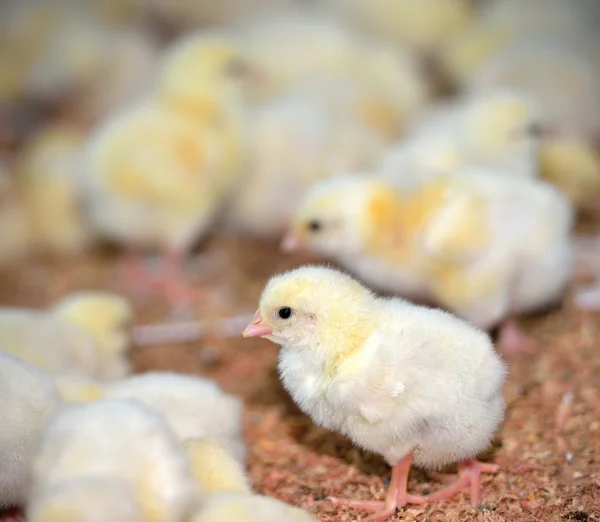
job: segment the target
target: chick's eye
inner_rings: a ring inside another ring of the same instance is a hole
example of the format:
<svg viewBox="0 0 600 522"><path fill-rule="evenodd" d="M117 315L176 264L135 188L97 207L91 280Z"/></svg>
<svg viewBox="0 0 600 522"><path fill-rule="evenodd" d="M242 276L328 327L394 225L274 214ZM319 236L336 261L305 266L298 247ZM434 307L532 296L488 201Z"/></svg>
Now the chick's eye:
<svg viewBox="0 0 600 522"><path fill-rule="evenodd" d="M277 313L280 318L283 319L287 319L291 317L292 313L292 309L289 307L283 307L279 309Z"/></svg>
<svg viewBox="0 0 600 522"><path fill-rule="evenodd" d="M236 78L240 78L244 76L249 72L249 68L246 62L242 59L236 57L227 62L225 66L225 74L232 77Z"/></svg>
<svg viewBox="0 0 600 522"><path fill-rule="evenodd" d="M320 231L322 227L321 222L320 222L316 220L311 220L308 224L308 229L312 232L316 232Z"/></svg>
<svg viewBox="0 0 600 522"><path fill-rule="evenodd" d="M531 136L534 137L542 137L544 133L544 125L540 122L534 122L527 126L526 132Z"/></svg>

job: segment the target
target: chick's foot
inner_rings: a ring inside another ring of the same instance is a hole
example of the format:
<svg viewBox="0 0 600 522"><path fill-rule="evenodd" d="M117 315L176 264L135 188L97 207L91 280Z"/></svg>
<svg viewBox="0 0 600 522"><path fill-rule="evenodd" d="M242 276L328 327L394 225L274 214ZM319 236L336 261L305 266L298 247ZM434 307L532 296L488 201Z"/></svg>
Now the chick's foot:
<svg viewBox="0 0 600 522"><path fill-rule="evenodd" d="M535 352L535 343L529 336L522 331L514 319L510 318L505 321L500 327L497 344L498 352L508 359L520 354L530 354Z"/></svg>
<svg viewBox="0 0 600 522"><path fill-rule="evenodd" d="M500 469L498 465L483 463L473 460L468 460L459 465L459 470L458 477L454 481L440 490L424 497L426 502L436 502L448 499L463 491L468 491L470 494L471 502L474 507L478 507L481 503L481 473L495 473Z"/></svg>
<svg viewBox="0 0 600 522"><path fill-rule="evenodd" d="M392 476L385 502L355 500L351 499L340 499L336 497L329 497L330 501L337 505L341 505L376 512L367 518L362 522L380 522L394 515L398 507L403 507L408 504L422 504L426 502L426 497L411 495L407 493L408 476L412 460L412 454L409 454L398 462L392 469Z"/></svg>

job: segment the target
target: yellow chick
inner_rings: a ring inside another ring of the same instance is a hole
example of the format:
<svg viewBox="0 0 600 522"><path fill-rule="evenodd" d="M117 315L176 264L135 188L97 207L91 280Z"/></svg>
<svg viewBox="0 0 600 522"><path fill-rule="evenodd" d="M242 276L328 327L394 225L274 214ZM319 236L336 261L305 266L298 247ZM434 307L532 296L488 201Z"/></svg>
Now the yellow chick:
<svg viewBox="0 0 600 522"><path fill-rule="evenodd" d="M319 425L347 436L361 448L380 454L393 469L387 497L383 502L331 499L336 504L377 511L365 521L381 521L396 514L398 507L447 499L462 491L469 491L474 506L480 505L480 474L498 471L498 466L478 462L475 457L488 447L503 418L505 406L501 391L506 371L487 334L445 311L414 305L401 299L380 298L346 274L324 267L306 266L271 278L263 291L255 317L244 332L244 337L263 337L281 346L278 367L283 384L297 405ZM434 471L458 461L458 478L449 486L427 496L411 495L406 491L411 464Z"/></svg>
<svg viewBox="0 0 600 522"><path fill-rule="evenodd" d="M0 429L0 458L2 462L0 469L0 510L12 506L20 506L26 499L28 483L28 470L37 445L39 436L45 423L61 406L60 396L52 380L47 374L15 357L0 351L0 409L2 413L2 421Z"/></svg>
<svg viewBox="0 0 600 522"><path fill-rule="evenodd" d="M0 267L9 265L23 258L33 251L33 238L29 215L20 188L14 180L6 165L0 163L0 238Z"/></svg>
<svg viewBox="0 0 600 522"><path fill-rule="evenodd" d="M97 400L103 397L103 387L101 383L81 373L69 372L52 374L52 378L63 400L68 403L82 402L85 403Z"/></svg>
<svg viewBox="0 0 600 522"><path fill-rule="evenodd" d="M368 29L375 34L389 39L399 44L407 45L421 51L432 51L439 47L450 37L466 25L472 17L472 7L471 2L464 0L328 0L328 3L359 25Z"/></svg>
<svg viewBox="0 0 600 522"><path fill-rule="evenodd" d="M540 153L540 176L556 186L563 192L576 208L583 210L598 211L600 196L600 157L596 147L587 140L571 136L560 136L542 142Z"/></svg>
<svg viewBox="0 0 600 522"><path fill-rule="evenodd" d="M81 252L88 246L92 238L92 233L87 224L82 210L77 181L82 166L80 153L84 140L82 133L75 128L65 124L54 124L45 128L27 144L21 152L18 160L17 175L28 212L33 236L36 247L46 251L62 254Z"/></svg>
<svg viewBox="0 0 600 522"><path fill-rule="evenodd" d="M186 440L183 444L191 462L191 472L200 494L208 494L228 492L233 493L251 493L247 478L240 465L221 442L217 439L209 438L195 438Z"/></svg>
<svg viewBox="0 0 600 522"><path fill-rule="evenodd" d="M61 409L44 428L31 469L31 486L28 507L36 510L43 521L45 501L50 512L67 508L60 499L52 495L52 489L83 479L95 478L100 482L87 485L81 493L91 498L115 494L115 488L106 489L104 479L109 483L115 479L120 479L126 483L133 497L128 505L137 504L146 522L168 522L180 520L192 505L195 493L195 487L190 473L188 460L176 438L161 414L133 400L109 400L102 399L91 403L69 405ZM112 502L120 499L123 495L117 495ZM107 506L101 509L113 511Z"/></svg>
<svg viewBox="0 0 600 522"><path fill-rule="evenodd" d="M317 522L316 518L305 510L290 506L276 499L262 496L227 492L229 493L216 493L200 499L199 507L187 518L186 522L237 522L242 520L246 522Z"/></svg>
<svg viewBox="0 0 600 522"><path fill-rule="evenodd" d="M33 498L27 508L27 521L34 522L146 522L150 519L143 516L140 506L134 497L132 490L127 481L120 477L103 477L87 476L73 478L47 488Z"/></svg>
<svg viewBox="0 0 600 522"><path fill-rule="evenodd" d="M50 373L77 372L95 378L108 380L122 378L130 372L130 364L127 358L130 314L129 305L121 298L106 293L86 293L74 294L60 301L52 308L46 311L12 308L0 309L0 350L14 355Z"/></svg>
<svg viewBox="0 0 600 522"><path fill-rule="evenodd" d="M288 250L303 248L334 258L369 283L410 298L433 300L479 327L488 329L503 323L499 346L506 352L523 350L525 345L510 317L514 314L531 312L546 307L562 297L572 269L572 250L569 238L573 222L573 210L570 204L554 187L535 179L509 177L475 169L465 169L448 176L441 176L413 192L406 193L389 181L363 176L345 176L319 183L309 192L298 207L293 226L281 245Z"/></svg>

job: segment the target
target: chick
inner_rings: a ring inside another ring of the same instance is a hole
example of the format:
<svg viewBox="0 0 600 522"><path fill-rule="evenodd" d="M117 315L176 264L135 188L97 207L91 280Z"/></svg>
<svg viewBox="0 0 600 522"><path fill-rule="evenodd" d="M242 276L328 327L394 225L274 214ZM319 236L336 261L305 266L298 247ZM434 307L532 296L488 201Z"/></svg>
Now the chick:
<svg viewBox="0 0 600 522"><path fill-rule="evenodd" d="M27 520L31 522L107 522L146 522L146 518L142 514L140 506L134 497L133 492L127 481L120 477L100 477L91 476L68 479L45 489L29 503L27 511Z"/></svg>
<svg viewBox="0 0 600 522"><path fill-rule="evenodd" d="M572 249L569 237L573 222L573 209L567 200L553 187L539 180L504 176L478 169L465 169L448 176L441 176L415 191L405 192L390 182L366 176L343 176L317 185L307 194L297 210L293 226L282 245L289 249L305 248L336 259L369 283L414 299L432 300L482 328L491 328L504 322L500 345L508 353L526 346L516 334L511 315L543 309L561 298L572 270Z"/></svg>
<svg viewBox="0 0 600 522"><path fill-rule="evenodd" d="M188 518L187 522L237 522L242 520L246 522L316 522L316 518L306 511L302 509L290 506L273 498L256 495L252 495L241 493L229 492L225 493L215 493L202 498L198 508Z"/></svg>
<svg viewBox="0 0 600 522"><path fill-rule="evenodd" d="M590 141L574 136L558 136L552 139L543 141L540 152L540 174L542 178L557 186L578 209L586 211L598 212L598 202L600 198L600 157L596 148Z"/></svg>
<svg viewBox="0 0 600 522"><path fill-rule="evenodd" d="M463 490L470 491L473 506L480 504L480 473L497 471L498 466L476 462L475 457L488 446L503 417L505 404L500 391L507 371L487 335L452 315L439 310L413 305L403 300L379 298L348 275L329 268L306 266L272 278L263 291L255 317L244 332L245 337L264 337L282 346L278 365L283 384L299 407L319 425L345 435L362 448L382 455L392 468L392 477L385 503L332 499L336 503L377 511L368 521L382 520L396 513L396 509L410 503L423 503L445 499ZM413 463L431 471L459 461L459 476L451 486L424 497L407 495L408 471Z"/></svg>
<svg viewBox="0 0 600 522"><path fill-rule="evenodd" d="M86 174L81 180L87 203L86 208L89 218L99 233L132 249L158 248L163 250L166 264L161 275L154 280L139 270L132 271L128 284L150 279L155 285L159 285L172 304L184 304L199 298L198 293L188 288L183 273L183 257L194 241L204 234L215 217L224 196L223 176L230 180L228 153L230 148L220 130L212 125L170 110L155 101L148 100L109 119L94 132L88 144L86 156Z"/></svg>
<svg viewBox="0 0 600 522"><path fill-rule="evenodd" d="M370 30L377 35L385 37L399 44L408 45L420 51L432 51L444 43L450 36L458 31L468 23L471 18L471 2L463 0L328 0L329 3L358 24Z"/></svg>
<svg viewBox="0 0 600 522"><path fill-rule="evenodd" d="M214 437L227 448L238 462L243 465L245 458L245 446L242 439L241 428L242 404L240 400L223 392L214 382L199 377L166 372L151 372L140 375L136 375L120 381L108 384L105 388L105 397L116 399L137 399L149 407L162 412L180 440L203 437Z"/></svg>
<svg viewBox="0 0 600 522"><path fill-rule="evenodd" d="M10 265L23 258L33 250L33 237L29 215L20 188L14 180L11 173L6 165L0 161L0 236L2 240L0 244L0 267Z"/></svg>
<svg viewBox="0 0 600 522"><path fill-rule="evenodd" d="M65 372L52 375L53 380L63 400L68 403L79 402L90 402L102 398L103 394L103 387L101 383L91 378L80 373L70 372Z"/></svg>
<svg viewBox="0 0 600 522"><path fill-rule="evenodd" d="M161 415L136 401L103 399L87 404L70 405L64 408L53 418L44 431L31 469L32 485L28 507L43 506L38 511L41 518L52 515L53 510L67 508L60 497L53 496L51 489L79 479L106 479L95 483L88 483L81 494L92 498L114 493L114 488L106 490L106 483L116 478L125 481L133 495L133 502L139 506L146 522L166 522L180 519L191 506L195 490L187 459L174 434ZM44 502L48 503L46 516L43 508ZM73 513L74 520L78 520L77 515Z"/></svg>
<svg viewBox="0 0 600 522"><path fill-rule="evenodd" d="M193 438L185 440L183 444L190 459L192 475L201 494L208 494L228 492L233 493L251 493L247 478L240 465L232 456L227 448L215 438Z"/></svg>
<svg viewBox="0 0 600 522"><path fill-rule="evenodd" d="M42 250L60 254L67 254L80 252L88 246L93 236L83 214L77 182L81 167L81 158L80 153L84 140L82 133L75 128L66 124L54 124L45 128L26 145L19 155L16 172L29 216L31 232L36 247Z"/></svg>
<svg viewBox="0 0 600 522"><path fill-rule="evenodd" d="M28 471L40 433L47 421L61 405L61 398L50 377L38 369L8 354L0 352L0 410L2 414L2 421L0 431L0 458L2 462L0 469L0 510L12 506L19 506L25 501L28 485Z"/></svg>
<svg viewBox="0 0 600 522"><path fill-rule="evenodd" d="M14 355L50 373L78 372L99 379L118 379L130 373L130 364L126 356L130 311L126 302L119 297L101 293L81 293L71 295L57 303L54 307L47 311L13 308L0 309L0 350Z"/></svg>

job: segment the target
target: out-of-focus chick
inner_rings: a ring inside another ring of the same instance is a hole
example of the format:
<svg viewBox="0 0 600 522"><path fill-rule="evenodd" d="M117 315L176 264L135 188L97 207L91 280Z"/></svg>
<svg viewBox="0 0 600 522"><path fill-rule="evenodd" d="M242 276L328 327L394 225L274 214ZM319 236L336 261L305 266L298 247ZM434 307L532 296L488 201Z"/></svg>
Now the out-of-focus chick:
<svg viewBox="0 0 600 522"><path fill-rule="evenodd" d="M251 493L247 478L239 463L232 456L230 452L218 439L208 438L194 438L184 441L184 447L191 461L191 472L201 494L209 494L222 492L241 493Z"/></svg>
<svg viewBox="0 0 600 522"><path fill-rule="evenodd" d="M441 176L410 194L400 190L391 182L362 176L348 176L321 182L307 194L297 210L293 227L282 244L289 249L304 248L335 258L366 281L379 287L412 298L431 299L482 328L491 328L504 321L500 344L506 352L522 349L513 321L506 321L511 315L530 312L546 307L561 298L571 272L572 250L569 237L573 221L572 206L554 187L536 179L516 178L477 169L463 169L448 176Z"/></svg>
<svg viewBox="0 0 600 522"><path fill-rule="evenodd" d="M119 399L127 398L136 399L156 410L162 412L180 440L184 441L191 438L210 437L218 439L242 466L245 461L246 450L241 431L242 405L240 400L223 392L214 382L195 376L166 372L151 372L140 375L135 375L123 380L108 384L105 388L105 397Z"/></svg>
<svg viewBox="0 0 600 522"><path fill-rule="evenodd" d="M51 511L62 499L51 496L46 498L50 489L72 481L91 478L112 480L121 479L125 481L133 493L133 499L139 506L146 522L168 522L180 519L191 506L195 491L186 455L161 414L150 409L136 401L104 399L87 404L68 405L55 415L42 434L38 450L31 469L32 485L29 506L35 506L46 501ZM88 483L84 495L100 497L107 493L106 482L101 481L97 483Z"/></svg>
<svg viewBox="0 0 600 522"><path fill-rule="evenodd" d="M105 477L88 476L72 478L46 488L33 498L27 509L27 522L146 522L150 519L144 517L140 506L134 497L133 492L127 481L120 477Z"/></svg>
<svg viewBox="0 0 600 522"><path fill-rule="evenodd" d="M540 153L540 166L542 178L557 186L578 209L598 213L600 209L600 157L596 148L590 141L572 136L560 136L542 142Z"/></svg>
<svg viewBox="0 0 600 522"><path fill-rule="evenodd" d="M81 373L69 372L65 372L52 375L53 380L63 400L68 403L82 402L87 403L102 398L104 393L103 387L101 383Z"/></svg>
<svg viewBox="0 0 600 522"><path fill-rule="evenodd" d="M215 493L202 498L196 511L188 517L187 522L237 522L241 520L245 522L316 522L316 518L308 512L300 508L290 506L273 498L257 495L251 495L243 493Z"/></svg>
<svg viewBox="0 0 600 522"><path fill-rule="evenodd" d="M71 294L57 303L52 309L52 313L66 321L79 327L93 339L95 343L98 357L103 371L99 378L108 379L118 379L124 377L130 373L131 367L128 357L132 322L132 308L127 300L117 295L104 292L91 292L87 291Z"/></svg>
<svg viewBox="0 0 600 522"><path fill-rule="evenodd" d="M40 433L46 422L61 405L60 395L50 377L38 369L8 354L0 352L0 410L2 414L2 421L0 429L0 458L2 462L0 469L0 510L7 507L21 505L26 499L28 484L28 472Z"/></svg>
<svg viewBox="0 0 600 522"><path fill-rule="evenodd" d="M9 265L24 257L33 250L31 229L29 216L20 189L14 180L6 165L0 162L0 238L0 266Z"/></svg>
<svg viewBox="0 0 600 522"><path fill-rule="evenodd" d="M472 5L468 0L328 0L326 1L359 25L366 28L378 36L382 36L399 44L408 45L420 51L432 51L439 47L450 37L466 25L472 17Z"/></svg>
<svg viewBox="0 0 600 522"><path fill-rule="evenodd" d="M563 132L587 137L593 139L600 134L600 110L596 101L600 93L600 70L593 65L599 60L598 45L588 45L573 43L568 40L555 40L551 38L534 38L514 43L506 47L474 72L468 80L467 87L470 92L486 92L492 89L503 88L512 88L539 99L545 111L549 124Z"/></svg>
<svg viewBox="0 0 600 522"><path fill-rule="evenodd" d="M84 139L82 133L75 128L65 124L56 124L45 128L26 145L18 160L17 175L29 216L33 240L37 248L61 254L80 252L91 242L92 233L87 224L82 210L77 181L82 166L80 154Z"/></svg>
<svg viewBox="0 0 600 522"><path fill-rule="evenodd" d="M194 294L187 286L183 272L183 259L188 248L207 230L222 202L226 188L233 178L228 137L209 121L202 121L168 109L152 101L147 101L115 116L104 123L91 137L86 156L86 175L81 178L89 218L100 233L133 249L158 248L163 250L167 265L156 279L171 302L177 304L194 299ZM144 279L139 266L133 275L137 281Z"/></svg>
<svg viewBox="0 0 600 522"><path fill-rule="evenodd" d="M446 499L463 490L470 491L473 506L480 504L480 473L497 471L498 466L477 462L476 456L487 448L503 417L505 405L501 392L506 369L486 334L447 312L415 305L400 299L379 298L348 275L329 268L306 266L272 278L263 291L255 317L244 333L246 337L264 337L282 346L279 357L279 370L283 384L299 407L319 425L347 436L359 447L382 455L392 468L392 477L385 503L332 499L336 503L376 511L375 515L364 520L380 521L395 514L398 507ZM426 497L409 495L407 491L408 473L412 463L432 471L458 461L459 476L454 483Z"/></svg>
<svg viewBox="0 0 600 522"><path fill-rule="evenodd" d="M338 104L333 91L329 91L327 85L322 88L302 88L274 99L256 108L252 117L251 154L248 177L233 193L225 215L226 224L236 231L268 237L276 237L282 234L291 221L294 207L304 192L317 181L331 176L340 171L373 168L384 145L380 137L361 120L360 116L348 111L343 102Z"/></svg>
<svg viewBox="0 0 600 522"><path fill-rule="evenodd" d="M129 317L130 312L127 303L119 297L108 294L94 292L75 294L60 301L48 311L12 308L0 309L0 350L14 355L50 373L78 372L99 379L117 379L129 374L130 365L126 357Z"/></svg>

